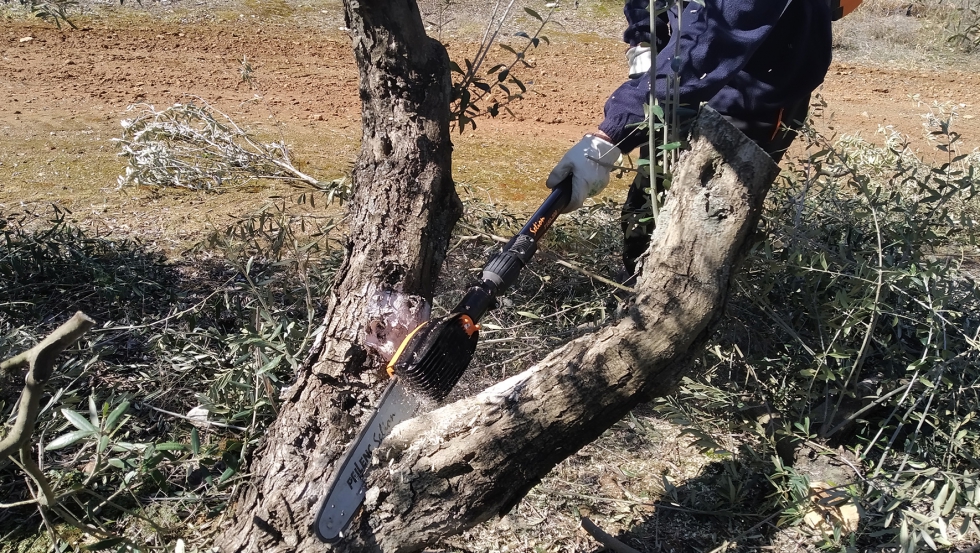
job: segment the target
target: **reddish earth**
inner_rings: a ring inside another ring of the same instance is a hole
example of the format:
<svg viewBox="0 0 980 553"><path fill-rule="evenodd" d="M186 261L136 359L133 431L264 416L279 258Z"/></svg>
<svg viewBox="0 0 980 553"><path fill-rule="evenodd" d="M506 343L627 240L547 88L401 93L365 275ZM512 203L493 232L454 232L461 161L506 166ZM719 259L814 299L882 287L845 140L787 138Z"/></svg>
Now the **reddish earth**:
<svg viewBox="0 0 980 553"><path fill-rule="evenodd" d="M116 188L115 178L125 166L112 142L131 104L145 102L161 107L197 95L265 138L284 136L303 170L325 179L340 176L353 163L359 139L359 110L355 71L348 35L334 27L316 30L243 21L238 23L182 24L151 22L108 23L100 20L79 30L59 30L43 23L12 21L0 31L0 209L13 211L19 205L54 202L73 209L75 216L110 230L136 232L164 247L193 239L201 228L263 202L268 192L249 189L220 195ZM529 95L495 120L480 120L476 131L467 130L456 140L454 177L481 195L510 202L538 201L540 183L565 148L598 122L604 100L623 74L623 48L616 40L578 35L557 36L530 55L534 67L520 76L533 84ZM915 70L893 65L875 67L836 63L819 92L828 105L816 126L827 135L856 134L880 143L879 126L890 125L910 137L916 150L929 151L921 123L933 102L955 106L959 118L953 127L962 134L961 147L968 152L980 145L977 114L980 107L980 76L974 72L946 70ZM256 91L240 81L239 73L243 56L255 70ZM473 52L470 44L453 44L450 53L457 59ZM609 193L621 193L623 182L613 184Z"/></svg>

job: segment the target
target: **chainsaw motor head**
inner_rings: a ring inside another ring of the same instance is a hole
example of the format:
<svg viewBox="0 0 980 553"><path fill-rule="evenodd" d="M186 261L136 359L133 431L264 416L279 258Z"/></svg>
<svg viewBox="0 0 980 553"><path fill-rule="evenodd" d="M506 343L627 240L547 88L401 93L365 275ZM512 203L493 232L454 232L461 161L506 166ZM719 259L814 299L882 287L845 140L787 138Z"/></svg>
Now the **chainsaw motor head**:
<svg viewBox="0 0 980 553"><path fill-rule="evenodd" d="M405 339L388 365L388 372L404 380L411 389L438 401L444 399L457 383L468 366L474 354L478 340L479 326L466 313L456 313L443 318L428 321L422 324Z"/></svg>

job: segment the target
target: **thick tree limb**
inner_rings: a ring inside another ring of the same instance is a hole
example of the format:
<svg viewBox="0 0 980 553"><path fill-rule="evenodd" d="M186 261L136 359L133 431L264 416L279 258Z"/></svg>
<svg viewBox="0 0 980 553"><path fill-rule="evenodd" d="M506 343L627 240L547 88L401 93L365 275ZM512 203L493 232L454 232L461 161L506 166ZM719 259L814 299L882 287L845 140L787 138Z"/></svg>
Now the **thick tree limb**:
<svg viewBox="0 0 980 553"><path fill-rule="evenodd" d="M691 150L683 157L639 281L635 304L620 323L570 343L527 371L480 393L399 425L378 452L383 467L372 472L368 504L348 537L336 550L402 552L414 551L510 510L555 465L597 437L641 401L669 392L678 382L720 318L727 298L732 271L746 248L777 167L766 154L713 111L705 109L695 126Z"/></svg>

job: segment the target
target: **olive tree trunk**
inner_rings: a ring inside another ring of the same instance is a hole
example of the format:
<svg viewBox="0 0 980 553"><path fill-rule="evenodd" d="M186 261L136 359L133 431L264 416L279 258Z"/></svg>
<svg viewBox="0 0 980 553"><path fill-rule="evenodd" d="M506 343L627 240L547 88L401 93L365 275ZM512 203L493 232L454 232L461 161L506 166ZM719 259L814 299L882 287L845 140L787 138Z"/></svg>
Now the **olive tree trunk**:
<svg viewBox="0 0 980 553"><path fill-rule="evenodd" d="M724 309L734 266L742 257L777 169L771 158L716 113L706 108L697 122L691 151L683 156L639 280L635 304L620 323L571 342L530 369L480 393L398 425L377 451L378 466L369 477L368 501L350 535L336 551L412 552L509 510L558 463L607 430L639 402L671 391L713 330Z"/></svg>
<svg viewBox="0 0 980 553"><path fill-rule="evenodd" d="M383 365L406 334L428 316L433 287L447 249L450 231L463 210L451 178L451 143L449 139L450 64L444 46L426 36L415 1L345 0L345 14L358 66L362 109L362 146L354 172L345 260L336 277L322 329L311 358L283 398L280 414L263 439L250 465L251 481L231 507L225 530L214 542L220 551L263 552L325 551L310 528L335 463L380 396Z"/></svg>
<svg viewBox="0 0 980 553"><path fill-rule="evenodd" d="M733 265L739 260L776 170L769 157L712 111L705 112L698 122L692 150L684 156L628 316L616 325L568 344L534 367L479 394L401 424L378 451L382 467L370 473L369 500L337 551L415 551L510 509L556 464L598 436L638 403L672 389L719 319L725 304ZM363 143L353 180L346 259L336 278L322 330L310 362L284 396L279 417L267 433L250 466L252 481L236 499L215 544L220 551L325 551L310 527L334 466L376 402L383 384L382 366L405 334L428 316L429 301L460 206L451 181L448 118L449 86L448 59L442 46L426 37L415 1L345 0L345 11L359 68L363 115Z"/></svg>

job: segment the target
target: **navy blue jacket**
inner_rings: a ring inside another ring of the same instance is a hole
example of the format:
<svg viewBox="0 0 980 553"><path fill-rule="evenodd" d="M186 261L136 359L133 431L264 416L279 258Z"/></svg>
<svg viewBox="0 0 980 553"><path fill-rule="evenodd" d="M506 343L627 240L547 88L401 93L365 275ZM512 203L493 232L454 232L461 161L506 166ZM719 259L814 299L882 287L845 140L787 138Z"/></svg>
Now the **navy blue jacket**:
<svg viewBox="0 0 980 553"><path fill-rule="evenodd" d="M722 114L746 121L778 121L780 110L808 97L822 83L831 61L831 13L827 0L792 0L787 7L785 0L705 0L704 7L694 2L686 3L678 31L676 7L657 19L658 53L656 60L656 96L663 101L675 49L675 42L679 42L680 57L674 63L679 78L681 103L695 108L703 101ZM625 82L610 96L605 105L605 119L598 127L626 152L646 142L646 134L630 126L644 119L643 109L650 87L649 74ZM623 38L630 46L650 41L648 0L627 0L624 11L629 24Z"/></svg>

